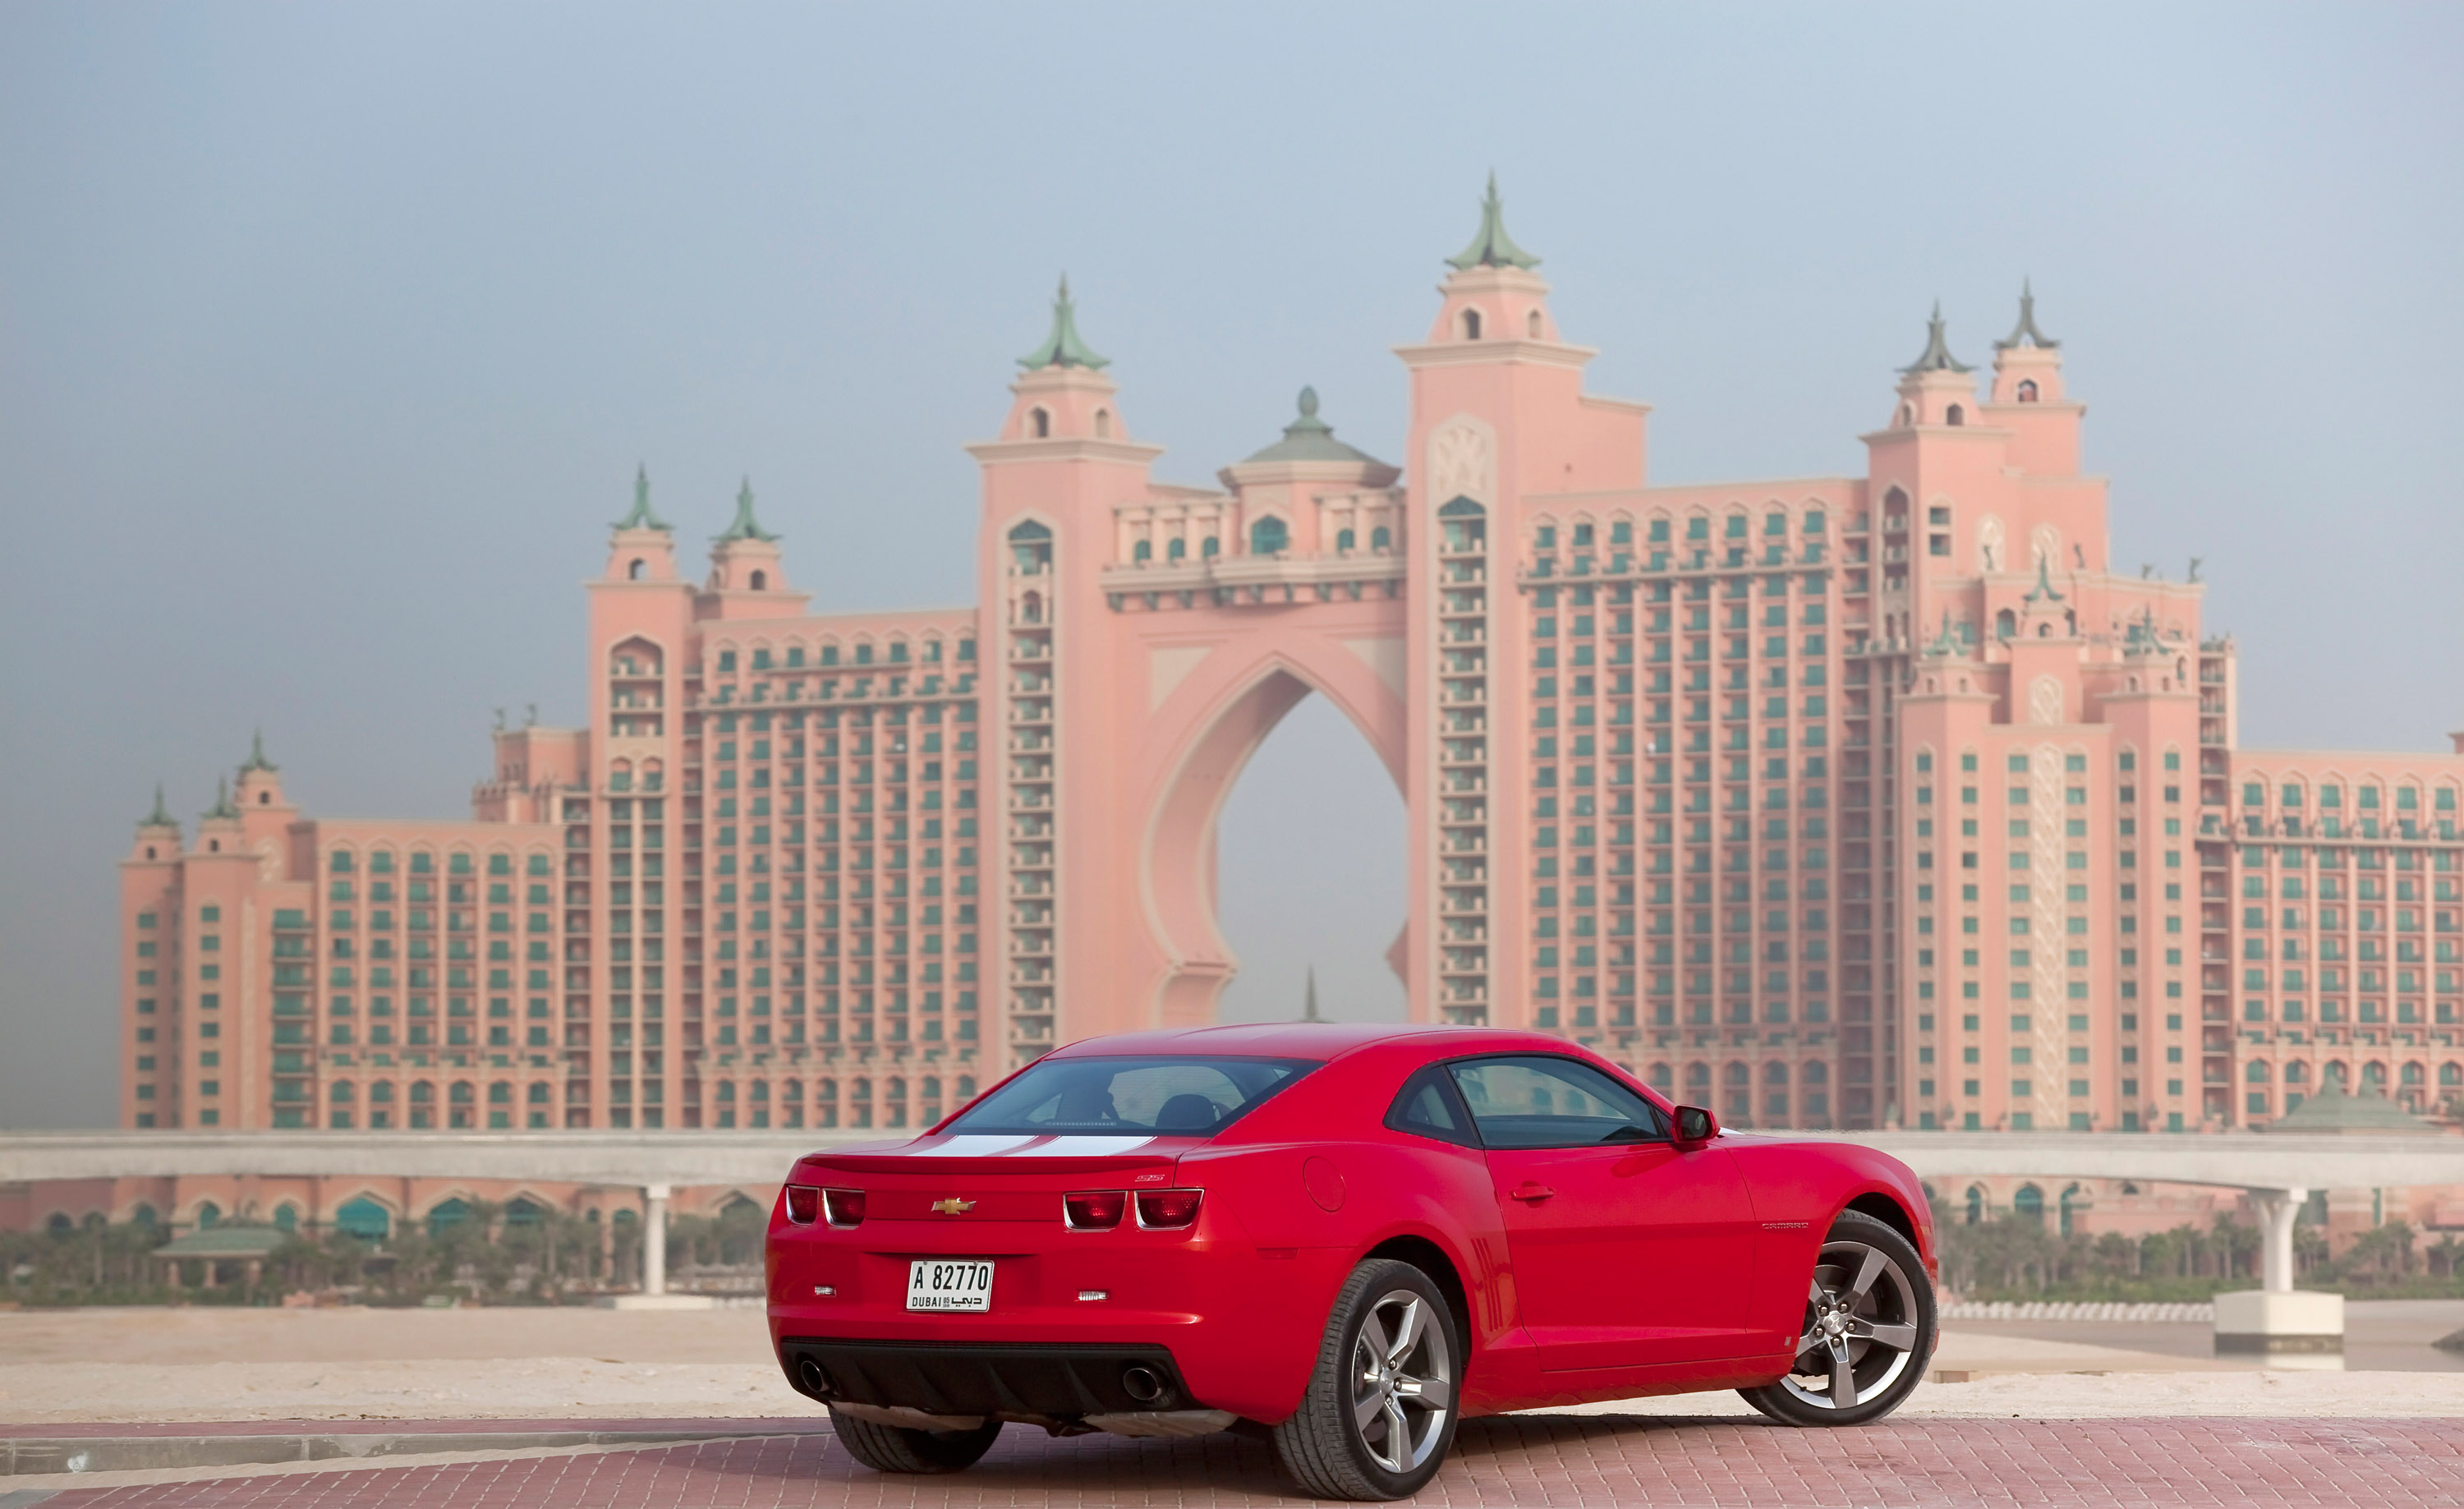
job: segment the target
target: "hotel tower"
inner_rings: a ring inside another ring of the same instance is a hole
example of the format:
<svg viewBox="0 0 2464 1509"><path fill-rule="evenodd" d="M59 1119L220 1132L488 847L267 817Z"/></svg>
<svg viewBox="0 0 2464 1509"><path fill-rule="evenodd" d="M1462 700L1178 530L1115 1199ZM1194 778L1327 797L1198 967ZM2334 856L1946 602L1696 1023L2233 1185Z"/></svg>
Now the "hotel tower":
<svg viewBox="0 0 2464 1509"><path fill-rule="evenodd" d="M975 607L896 612L816 611L746 491L702 565L639 484L587 593L587 727L500 727L467 820L339 821L302 815L260 746L192 831L156 805L122 864L122 1123L157 1127L920 1127L1052 1046L1095 1033L1208 1022L1236 964L1216 921L1216 819L1245 761L1296 701L1326 696L1376 750L1410 812L1407 915L1388 952L1417 1020L1530 1027L1597 1048L1671 1095L1743 1125L2183 1131L2265 1123L2331 1084L2425 1108L2464 1096L2463 756L2245 750L2235 741L2233 644L2202 632L2202 586L2113 566L2103 479L2080 470L2081 405L2028 298L1981 373L1959 359L1938 312L1875 418L1861 476L1661 486L1648 480L1647 405L1591 393L1531 256L1508 237L1493 187L1422 339L1397 349L1409 378L1409 448L1392 464L1343 443L1306 388L1281 437L1198 486L1165 482L1064 289L993 435L970 446L983 476Z"/></svg>

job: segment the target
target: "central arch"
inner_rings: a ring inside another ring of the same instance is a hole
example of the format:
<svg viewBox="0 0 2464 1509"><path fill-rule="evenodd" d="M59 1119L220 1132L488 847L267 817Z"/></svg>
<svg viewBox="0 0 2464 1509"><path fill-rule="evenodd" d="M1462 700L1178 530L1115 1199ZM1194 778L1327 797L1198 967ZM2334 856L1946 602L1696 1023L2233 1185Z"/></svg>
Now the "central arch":
<svg viewBox="0 0 2464 1509"><path fill-rule="evenodd" d="M1157 1026L1197 1026L1215 1022L1220 996L1239 967L1218 918L1218 823L1225 802L1253 755L1287 714L1313 692L1327 697L1369 743L1401 793L1405 788L1405 708L1400 695L1402 640L1380 625L1351 634L1261 634L1209 649L1161 700L1151 727L1152 763L1138 788L1144 819L1139 846L1139 896L1157 963L1149 997L1150 1019ZM1400 975L1404 940L1399 935L1387 955Z"/></svg>

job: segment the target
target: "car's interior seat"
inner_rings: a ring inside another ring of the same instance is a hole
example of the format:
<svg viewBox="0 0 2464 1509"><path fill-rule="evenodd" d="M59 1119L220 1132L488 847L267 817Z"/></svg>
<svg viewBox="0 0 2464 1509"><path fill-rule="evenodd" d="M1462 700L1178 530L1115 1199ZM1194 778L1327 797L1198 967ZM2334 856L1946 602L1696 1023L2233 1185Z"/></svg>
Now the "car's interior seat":
<svg viewBox="0 0 2464 1509"><path fill-rule="evenodd" d="M1184 1093L1171 1098L1159 1109L1154 1125L1159 1131L1187 1131L1212 1128L1220 1118L1220 1109L1210 1098L1197 1093Z"/></svg>

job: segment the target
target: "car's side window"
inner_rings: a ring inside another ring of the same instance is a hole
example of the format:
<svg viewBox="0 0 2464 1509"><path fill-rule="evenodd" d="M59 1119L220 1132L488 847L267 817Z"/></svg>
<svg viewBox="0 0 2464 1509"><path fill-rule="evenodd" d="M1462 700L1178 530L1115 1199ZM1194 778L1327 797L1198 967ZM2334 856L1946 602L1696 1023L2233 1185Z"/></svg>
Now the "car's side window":
<svg viewBox="0 0 2464 1509"><path fill-rule="evenodd" d="M1398 1093L1384 1123L1392 1129L1466 1146L1479 1145L1468 1115L1443 1068L1432 1067L1414 1073Z"/></svg>
<svg viewBox="0 0 2464 1509"><path fill-rule="evenodd" d="M1551 1148L1667 1141L1669 1134L1664 1118L1649 1101L1591 1065L1545 1054L1518 1054L1461 1061L1448 1066L1485 1145L1493 1148Z"/></svg>

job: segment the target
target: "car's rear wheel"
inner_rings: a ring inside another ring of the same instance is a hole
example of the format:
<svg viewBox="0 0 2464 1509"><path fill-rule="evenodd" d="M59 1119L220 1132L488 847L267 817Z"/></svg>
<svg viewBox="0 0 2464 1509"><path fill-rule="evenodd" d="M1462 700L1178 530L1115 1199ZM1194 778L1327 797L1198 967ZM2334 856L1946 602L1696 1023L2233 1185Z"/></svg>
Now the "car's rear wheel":
<svg viewBox="0 0 2464 1509"><path fill-rule="evenodd" d="M1465 1352L1445 1298L1429 1276L1408 1263L1375 1258L1356 1267L1337 1297L1301 1408L1271 1432L1279 1457L1299 1487L1316 1498L1382 1501L1410 1496L1436 1475L1452 1442L1458 1420L1457 1398Z"/></svg>
<svg viewBox="0 0 2464 1509"><path fill-rule="evenodd" d="M1774 1384L1739 1391L1749 1404L1774 1420L1800 1426L1858 1425L1881 1418L1899 1407L1917 1385L1935 1343L1937 1318L1934 1295L1921 1257L1903 1235L1878 1219L1851 1210L1837 1220L1815 1259L1792 1371Z"/></svg>
<svg viewBox="0 0 2464 1509"><path fill-rule="evenodd" d="M956 1473L973 1465L984 1455L1000 1433L1002 1422L990 1418L975 1429L944 1431L892 1426L865 1420L833 1408L830 1414L835 1436L859 1462L879 1472L909 1474Z"/></svg>

